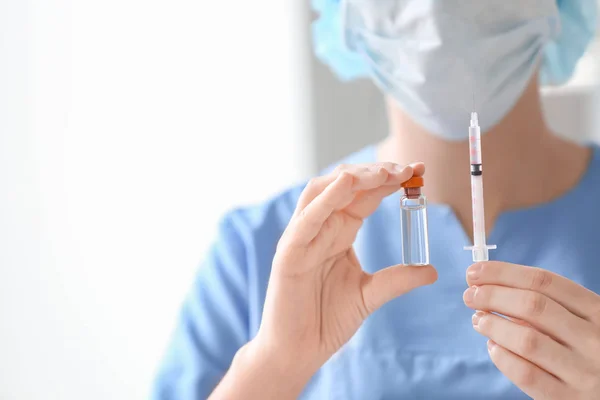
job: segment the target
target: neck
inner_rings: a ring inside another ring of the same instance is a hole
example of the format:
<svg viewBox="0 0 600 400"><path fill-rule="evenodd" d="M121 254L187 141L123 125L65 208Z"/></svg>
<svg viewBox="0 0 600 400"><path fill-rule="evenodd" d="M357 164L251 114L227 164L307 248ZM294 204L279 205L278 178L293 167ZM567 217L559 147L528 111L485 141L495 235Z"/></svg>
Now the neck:
<svg viewBox="0 0 600 400"><path fill-rule="evenodd" d="M498 215L507 210L533 206L556 198L574 186L586 169L589 153L586 149L567 142L553 135L547 127L543 114L537 79L533 79L515 106L503 120L482 136L482 148L486 226L490 230ZM422 161L426 165L425 192L430 203L443 203L452 207L466 230L471 233L471 197L468 140L452 142L441 139L426 131L409 118L393 101L388 101L391 132L389 136L379 147L379 158L404 163ZM465 132L469 122L466 116Z"/></svg>

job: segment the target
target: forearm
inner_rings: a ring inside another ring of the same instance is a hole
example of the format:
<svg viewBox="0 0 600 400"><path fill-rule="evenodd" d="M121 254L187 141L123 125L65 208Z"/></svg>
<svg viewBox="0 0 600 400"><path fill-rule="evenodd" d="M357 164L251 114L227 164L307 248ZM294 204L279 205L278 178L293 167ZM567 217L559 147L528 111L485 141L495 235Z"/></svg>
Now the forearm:
<svg viewBox="0 0 600 400"><path fill-rule="evenodd" d="M285 400L298 398L304 387L310 379L312 373L305 368L300 368L289 358L271 355L255 343L250 342L239 350L233 360L231 367L208 400L219 400L223 399L232 400L242 399L246 400L263 399L277 399Z"/></svg>

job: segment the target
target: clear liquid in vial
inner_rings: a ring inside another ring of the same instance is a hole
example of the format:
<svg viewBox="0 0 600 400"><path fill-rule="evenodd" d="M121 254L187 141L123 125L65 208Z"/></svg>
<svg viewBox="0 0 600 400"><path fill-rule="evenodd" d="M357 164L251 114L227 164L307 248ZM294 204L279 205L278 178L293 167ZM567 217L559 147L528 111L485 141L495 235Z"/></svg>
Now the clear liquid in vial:
<svg viewBox="0 0 600 400"><path fill-rule="evenodd" d="M426 198L422 195L408 197L404 195L401 200L401 225L402 247L402 264L407 265L429 265L429 253L427 223Z"/></svg>

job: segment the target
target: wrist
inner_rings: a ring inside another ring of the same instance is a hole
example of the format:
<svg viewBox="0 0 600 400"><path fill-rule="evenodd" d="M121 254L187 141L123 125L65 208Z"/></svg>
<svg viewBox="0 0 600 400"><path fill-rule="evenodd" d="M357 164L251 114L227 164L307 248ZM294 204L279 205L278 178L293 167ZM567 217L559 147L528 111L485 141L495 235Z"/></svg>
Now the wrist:
<svg viewBox="0 0 600 400"><path fill-rule="evenodd" d="M291 400L298 398L314 373L318 370L320 364L306 356L311 352L300 353L294 346L280 345L260 334L258 336L239 349L235 356L229 369L209 399L242 399L246 400L263 399Z"/></svg>
<svg viewBox="0 0 600 400"><path fill-rule="evenodd" d="M318 366L312 366L308 363L302 361L302 358L294 356L294 349L276 349L267 342L257 337L252 340L239 350L234 359L234 364L236 364L243 370L250 374L258 381L264 382L263 389L268 389L269 394L273 394L274 398L297 398L311 378L314 373L318 370Z"/></svg>

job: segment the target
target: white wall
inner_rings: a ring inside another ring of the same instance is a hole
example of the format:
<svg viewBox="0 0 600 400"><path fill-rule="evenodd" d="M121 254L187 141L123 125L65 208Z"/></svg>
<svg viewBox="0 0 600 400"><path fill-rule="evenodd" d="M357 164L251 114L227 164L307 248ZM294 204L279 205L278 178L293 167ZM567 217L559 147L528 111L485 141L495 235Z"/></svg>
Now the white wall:
<svg viewBox="0 0 600 400"><path fill-rule="evenodd" d="M575 75L566 86L557 88L542 88L545 113L550 126L561 136L580 142L600 142L600 28L598 39L590 45L588 52L584 58L579 62Z"/></svg>
<svg viewBox="0 0 600 400"><path fill-rule="evenodd" d="M171 329L179 306L220 215L233 206L258 201L312 172L307 100L305 58L308 39L299 27L304 9L297 1L230 2L185 0L153 1L131 0L0 0L0 400L58 399L144 399Z"/></svg>

